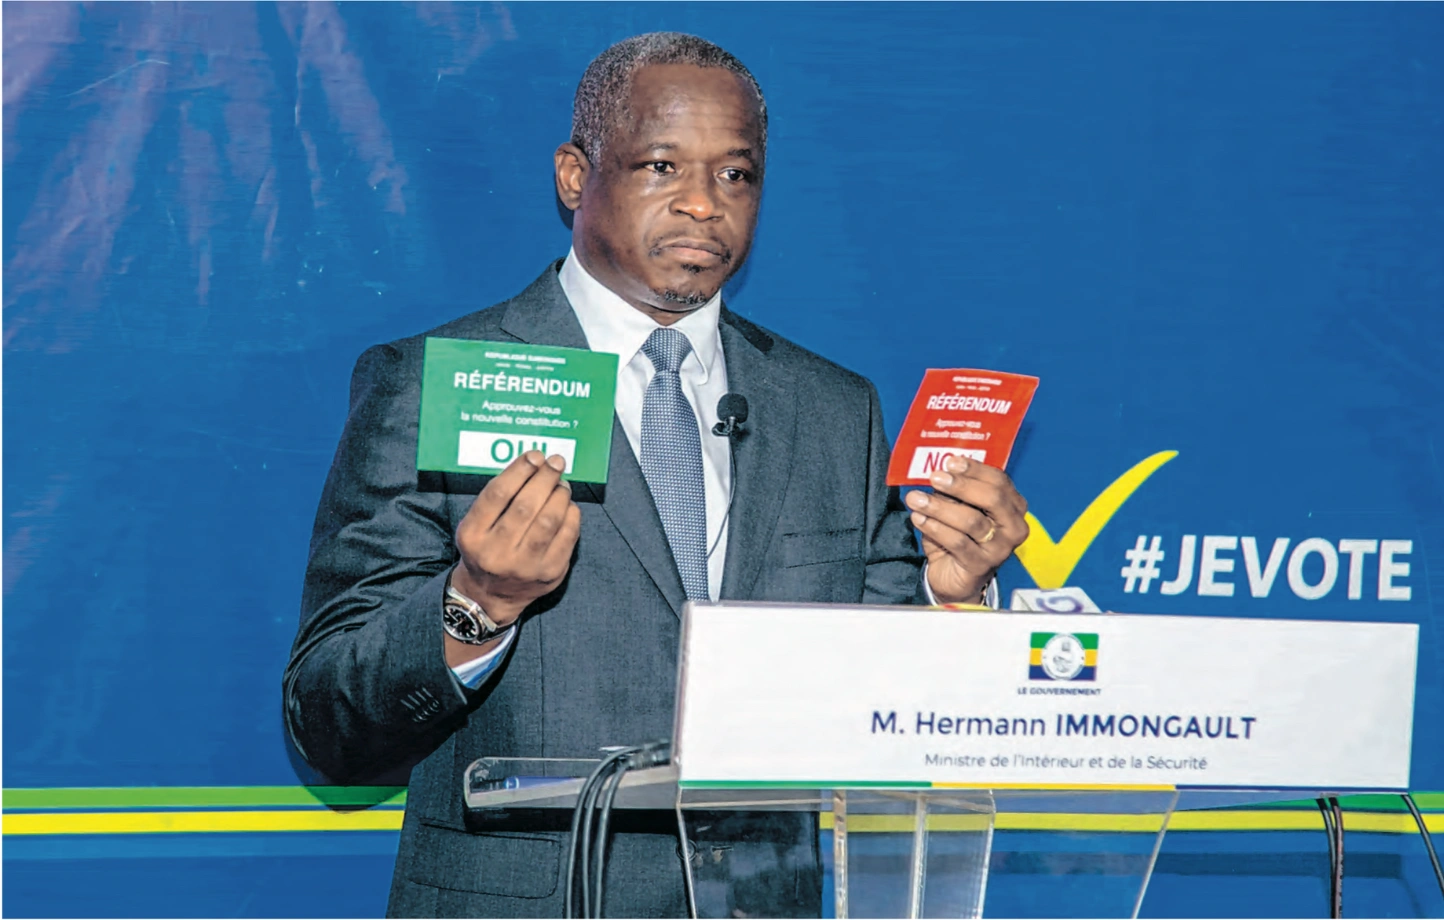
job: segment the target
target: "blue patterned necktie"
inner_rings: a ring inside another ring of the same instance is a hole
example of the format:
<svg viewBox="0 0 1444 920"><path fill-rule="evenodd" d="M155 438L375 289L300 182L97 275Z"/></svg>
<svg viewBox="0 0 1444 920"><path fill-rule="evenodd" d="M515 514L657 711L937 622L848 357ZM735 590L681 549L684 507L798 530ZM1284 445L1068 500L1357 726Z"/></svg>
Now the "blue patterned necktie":
<svg viewBox="0 0 1444 920"><path fill-rule="evenodd" d="M655 503L688 599L705 600L710 599L706 553L706 515L703 462L698 419L683 391L678 370L693 347L685 334L671 328L658 328L641 348L656 370L645 392L641 422L641 468Z"/></svg>

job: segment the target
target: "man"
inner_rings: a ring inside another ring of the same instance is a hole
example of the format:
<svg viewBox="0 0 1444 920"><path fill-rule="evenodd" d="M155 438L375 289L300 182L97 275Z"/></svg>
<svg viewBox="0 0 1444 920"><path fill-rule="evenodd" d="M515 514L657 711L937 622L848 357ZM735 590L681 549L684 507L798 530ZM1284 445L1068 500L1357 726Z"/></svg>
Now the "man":
<svg viewBox="0 0 1444 920"><path fill-rule="evenodd" d="M592 348L621 356L609 479L604 491L563 480L561 458L526 454L477 494L419 491L415 466L422 336L372 348L360 358L353 378L350 415L320 502L307 572L300 629L284 682L287 725L306 760L338 782L368 782L386 771L414 765L389 911L394 915L557 916L562 908L564 833L542 823L465 826L462 771L477 756L595 757L600 746L664 739L671 730L679 617L687 599L895 604L979 600L998 567L1026 537L1025 504L1003 472L966 461L937 477L933 495L910 494L911 516L884 480L888 451L876 392L868 382L726 311L719 292L749 253L761 195L767 138L766 102L748 70L730 54L695 37L660 32L620 42L591 63L577 91L572 140L555 152L556 194L574 214L571 252L516 298L440 327L429 335ZM814 818L804 814L741 828L737 845L716 851L753 867L739 872L729 911L816 915L821 907ZM645 813L620 815L611 851L607 911L623 917L684 913L676 823ZM752 415L736 444L712 434L718 396L745 395ZM927 564L918 554L912 527L921 531Z"/></svg>

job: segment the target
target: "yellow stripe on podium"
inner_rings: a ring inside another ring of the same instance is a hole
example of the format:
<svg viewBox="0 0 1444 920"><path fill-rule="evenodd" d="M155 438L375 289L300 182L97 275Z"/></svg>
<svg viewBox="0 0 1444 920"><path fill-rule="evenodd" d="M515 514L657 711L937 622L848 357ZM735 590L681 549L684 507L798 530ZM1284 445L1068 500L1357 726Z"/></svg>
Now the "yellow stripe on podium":
<svg viewBox="0 0 1444 920"><path fill-rule="evenodd" d="M8 835L49 835L290 831L394 831L400 829L404 813L398 810L316 811L238 811L196 811L69 813L8 813L3 816L3 834Z"/></svg>
<svg viewBox="0 0 1444 920"><path fill-rule="evenodd" d="M1198 831L1323 831L1320 813L1301 810L1218 810L1176 812L1169 822L1169 832ZM1082 832L1157 833L1161 824L1161 815L1109 814L1087 814L1003 812L996 816L995 829L1001 831L1059 831ZM1344 824L1346 831L1401 834L1418 834L1417 825L1408 813L1344 812ZM864 833L911 833L914 827L912 815L852 815L848 817L848 831ZM983 815L932 814L928 816L927 830L941 832L985 829L987 817ZM1426 826L1431 833L1444 833L1444 812L1424 815ZM829 831L833 826L833 814L821 813L820 828Z"/></svg>
<svg viewBox="0 0 1444 920"><path fill-rule="evenodd" d="M1024 783L1014 784L978 783L955 783L935 782L930 784L932 789L968 789L1078 792L1112 792L1125 793L1148 792L1174 792L1176 787L1172 785L1162 784L1137 784L1127 785L1099 784L1095 785L1079 784Z"/></svg>

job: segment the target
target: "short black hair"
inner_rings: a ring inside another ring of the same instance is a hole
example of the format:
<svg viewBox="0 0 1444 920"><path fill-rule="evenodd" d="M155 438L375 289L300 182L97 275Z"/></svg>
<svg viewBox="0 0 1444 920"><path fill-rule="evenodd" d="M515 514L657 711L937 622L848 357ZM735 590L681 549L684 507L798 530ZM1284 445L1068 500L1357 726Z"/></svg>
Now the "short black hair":
<svg viewBox="0 0 1444 920"><path fill-rule="evenodd" d="M757 80L740 60L722 48L697 36L676 32L653 32L632 37L612 45L594 59L583 74L575 95L571 142L580 149L590 162L596 163L609 134L627 114L626 107L635 73L647 65L680 64L726 69L744 78L756 94L760 135L758 157L759 170L765 159L767 135L767 112L765 99Z"/></svg>

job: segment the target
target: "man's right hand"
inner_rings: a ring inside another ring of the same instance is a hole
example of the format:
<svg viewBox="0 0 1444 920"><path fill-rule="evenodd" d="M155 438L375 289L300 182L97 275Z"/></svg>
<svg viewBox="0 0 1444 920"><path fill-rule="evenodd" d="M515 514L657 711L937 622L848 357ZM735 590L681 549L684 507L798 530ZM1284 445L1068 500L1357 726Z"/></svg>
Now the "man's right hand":
<svg viewBox="0 0 1444 920"><path fill-rule="evenodd" d="M503 626L513 623L530 603L555 589L566 576L580 531L581 513L561 475L566 463L559 455L546 459L540 451L530 451L519 457L484 487L457 528L455 542L461 560L452 576L452 585L460 592L480 604L490 619ZM446 636L448 660L452 667L488 651L490 646L470 646Z"/></svg>

